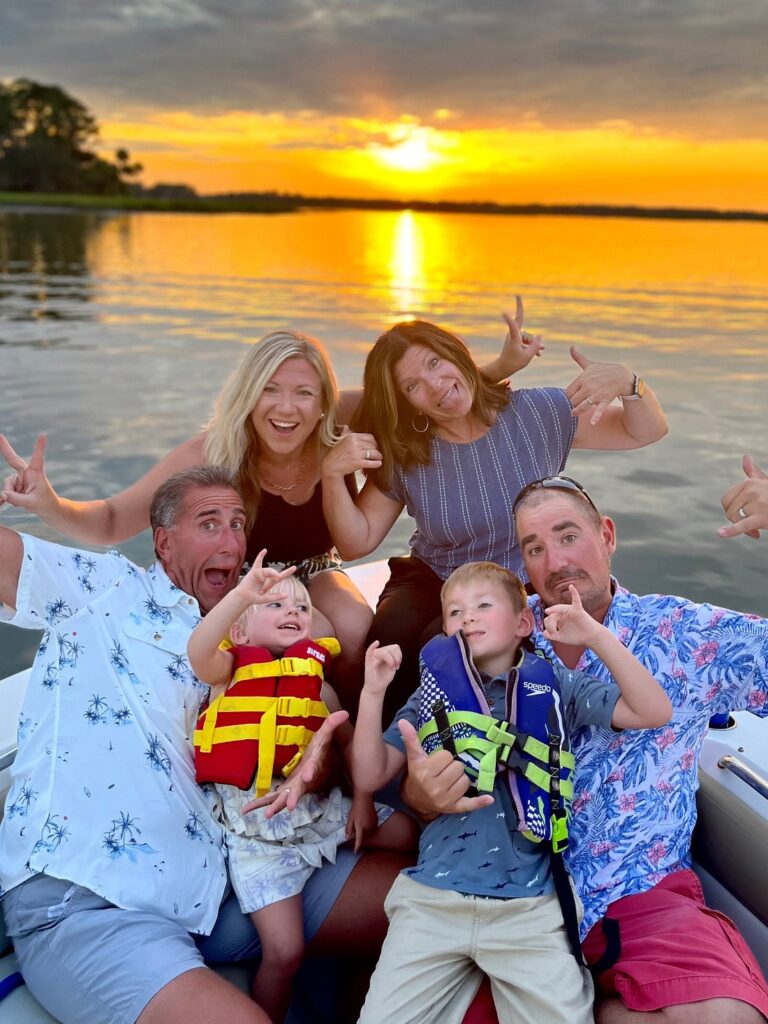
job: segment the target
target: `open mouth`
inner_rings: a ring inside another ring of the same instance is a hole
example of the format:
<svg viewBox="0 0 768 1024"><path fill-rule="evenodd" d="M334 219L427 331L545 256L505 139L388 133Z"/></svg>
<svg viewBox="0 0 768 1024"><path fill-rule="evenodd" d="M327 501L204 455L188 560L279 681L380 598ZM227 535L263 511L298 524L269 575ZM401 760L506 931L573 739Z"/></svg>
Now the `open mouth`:
<svg viewBox="0 0 768 1024"><path fill-rule="evenodd" d="M213 567L205 569L204 576L208 584L215 588L224 588L229 584L231 576L231 570Z"/></svg>
<svg viewBox="0 0 768 1024"><path fill-rule="evenodd" d="M290 434L298 427L298 423L293 422L281 421L270 419L269 422L273 429L278 433L286 435Z"/></svg>
<svg viewBox="0 0 768 1024"><path fill-rule="evenodd" d="M292 622L290 623L286 623L279 626L278 625L278 629L283 630L294 631L298 632L300 629L299 623Z"/></svg>
<svg viewBox="0 0 768 1024"><path fill-rule="evenodd" d="M451 401L454 396L457 392L457 389L454 383L444 394L438 403L438 407L441 407L445 404Z"/></svg>

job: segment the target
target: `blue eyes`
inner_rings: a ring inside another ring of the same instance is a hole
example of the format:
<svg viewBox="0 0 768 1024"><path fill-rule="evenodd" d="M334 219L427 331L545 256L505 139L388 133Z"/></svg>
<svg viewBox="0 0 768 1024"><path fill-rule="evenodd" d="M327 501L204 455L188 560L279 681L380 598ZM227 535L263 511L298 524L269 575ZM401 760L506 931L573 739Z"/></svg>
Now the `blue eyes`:
<svg viewBox="0 0 768 1024"><path fill-rule="evenodd" d="M275 601L269 603L266 607L270 609L274 609L279 610L284 607L284 601ZM307 605L303 604L299 604L295 606L297 611L301 613L308 613L310 609Z"/></svg>

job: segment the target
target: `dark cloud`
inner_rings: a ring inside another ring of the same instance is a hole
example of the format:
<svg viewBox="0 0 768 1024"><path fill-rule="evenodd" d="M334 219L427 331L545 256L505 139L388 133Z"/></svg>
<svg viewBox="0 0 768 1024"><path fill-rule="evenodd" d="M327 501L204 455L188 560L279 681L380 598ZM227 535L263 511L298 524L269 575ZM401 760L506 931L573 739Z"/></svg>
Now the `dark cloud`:
<svg viewBox="0 0 768 1024"><path fill-rule="evenodd" d="M105 110L147 105L208 113L236 108L260 112L312 110L320 114L396 116L405 112L427 119L436 108L454 108L472 123L515 124L528 112L550 127L577 127L615 118L672 130L695 129L704 136L763 135L768 87L764 53L768 14L764 0L522 0L221 0L135 0L131 4L90 0L27 0L5 15L0 41L0 63L6 76L24 75L64 85L105 117Z"/></svg>

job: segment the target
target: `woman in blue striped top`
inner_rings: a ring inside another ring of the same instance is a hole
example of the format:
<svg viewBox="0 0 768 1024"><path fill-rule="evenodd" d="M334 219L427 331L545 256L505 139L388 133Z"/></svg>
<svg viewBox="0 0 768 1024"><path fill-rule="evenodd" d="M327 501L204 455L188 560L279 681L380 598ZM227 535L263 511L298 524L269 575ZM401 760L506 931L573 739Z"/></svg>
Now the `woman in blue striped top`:
<svg viewBox="0 0 768 1024"><path fill-rule="evenodd" d="M623 451L652 444L667 432L666 419L653 393L635 373L620 364L591 362L571 349L582 371L566 389L542 388L511 390L506 384L489 384L481 376L464 342L449 332L424 320L399 323L380 337L366 358L363 399L354 422L358 432L349 434L326 456L323 466L323 508L334 541L343 559L361 558L378 546L405 507L416 523L409 556L390 560L391 576L379 603L368 641L400 644L404 654L402 669L388 691L388 714L398 710L418 683L418 650L428 637L439 630L439 594L443 581L460 565L470 561L494 561L526 579L511 515L514 498L528 482L562 472L572 447ZM369 478L356 499L343 484L344 476L362 468ZM514 321L508 321L511 333L519 330Z"/></svg>

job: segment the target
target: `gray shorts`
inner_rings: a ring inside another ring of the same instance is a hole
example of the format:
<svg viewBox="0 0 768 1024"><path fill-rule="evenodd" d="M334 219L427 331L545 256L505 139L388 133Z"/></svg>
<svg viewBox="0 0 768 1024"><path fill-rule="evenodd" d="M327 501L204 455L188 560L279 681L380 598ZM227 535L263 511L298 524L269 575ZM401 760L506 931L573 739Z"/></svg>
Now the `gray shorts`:
<svg viewBox="0 0 768 1024"><path fill-rule="evenodd" d="M241 913L232 893L224 900L212 935L194 937L173 921L150 912L119 909L86 888L48 876L37 875L4 894L4 909L8 934L12 937L23 976L34 997L59 1021L89 1024L133 1024L151 999L177 976L208 963L223 963L260 956L259 938L249 918ZM335 864L325 864L313 874L303 892L305 935L308 942L317 933L359 857L350 850L341 848Z"/></svg>

